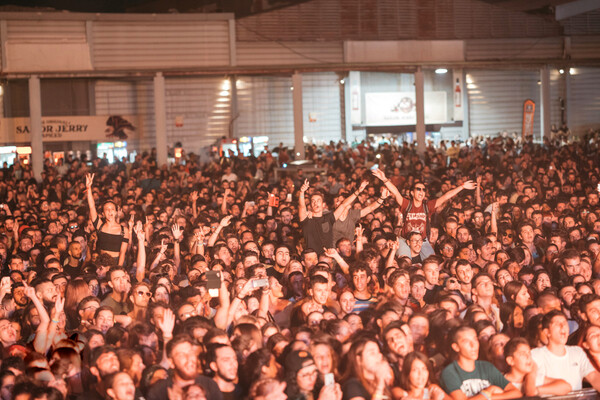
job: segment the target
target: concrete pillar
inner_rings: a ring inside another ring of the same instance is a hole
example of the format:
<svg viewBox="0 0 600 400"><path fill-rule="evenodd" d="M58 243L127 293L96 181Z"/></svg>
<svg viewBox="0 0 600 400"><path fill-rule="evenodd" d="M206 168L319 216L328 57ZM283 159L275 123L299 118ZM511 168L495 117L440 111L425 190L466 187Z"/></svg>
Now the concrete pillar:
<svg viewBox="0 0 600 400"><path fill-rule="evenodd" d="M467 76L465 69L462 72L462 81L463 83L461 88L462 90L462 97L463 119L463 134L461 139L465 140L471 137L470 130L470 111L469 98L466 80L466 74Z"/></svg>
<svg viewBox="0 0 600 400"><path fill-rule="evenodd" d="M229 138L239 137L237 133L237 120L239 116L238 105L237 80L236 74L230 77L230 86L231 116L231 120L229 130Z"/></svg>
<svg viewBox="0 0 600 400"><path fill-rule="evenodd" d="M296 160L305 160L305 153L303 136L303 106L302 83L302 75L299 73L294 73L292 76L293 102L294 130L295 145L294 150Z"/></svg>
<svg viewBox="0 0 600 400"><path fill-rule="evenodd" d="M419 154L424 154L426 146L425 135L426 129L425 125L424 94L424 78L423 73L420 67L419 67L414 76L415 78L415 91L416 113L416 126L417 146L417 150Z"/></svg>
<svg viewBox="0 0 600 400"><path fill-rule="evenodd" d="M156 141L157 166L160 168L167 163L167 136L166 113L165 86L165 79L161 72L158 72L154 78L154 105L155 119Z"/></svg>
<svg viewBox="0 0 600 400"><path fill-rule="evenodd" d="M29 102L31 131L31 150L32 148L31 158L32 168L35 179L40 182L42 178L43 166L43 155L42 120L40 78L36 75L32 75L29 79L28 88L29 86Z"/></svg>
<svg viewBox="0 0 600 400"><path fill-rule="evenodd" d="M541 83L540 92L540 98L541 102L540 109L541 135L541 141L543 142L544 138L550 139L551 135L551 107L550 84L550 73L549 68L546 66L540 69L540 79Z"/></svg>
<svg viewBox="0 0 600 400"><path fill-rule="evenodd" d="M349 86L349 81L348 83L349 78L343 75L338 75L339 79L339 90L340 108L341 140L347 142L346 123L346 86Z"/></svg>

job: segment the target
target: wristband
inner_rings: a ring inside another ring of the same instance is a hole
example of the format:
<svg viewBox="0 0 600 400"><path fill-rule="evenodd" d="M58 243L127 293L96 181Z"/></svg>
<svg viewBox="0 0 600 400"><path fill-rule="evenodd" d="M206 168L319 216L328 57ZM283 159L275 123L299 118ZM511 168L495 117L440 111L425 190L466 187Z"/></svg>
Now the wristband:
<svg viewBox="0 0 600 400"><path fill-rule="evenodd" d="M239 297L241 296L237 295L236 298L242 301L243 301L244 297Z"/></svg>
<svg viewBox="0 0 600 400"><path fill-rule="evenodd" d="M57 320L51 319L51 322L58 324L59 322L59 320Z"/></svg>
<svg viewBox="0 0 600 400"><path fill-rule="evenodd" d="M359 192L357 191L355 191L354 194L357 198L359 194Z"/></svg>
<svg viewBox="0 0 600 400"><path fill-rule="evenodd" d="M383 204L384 200L385 199L380 198L376 201L380 204Z"/></svg>
<svg viewBox="0 0 600 400"><path fill-rule="evenodd" d="M372 395L372 400L385 400L389 399L389 396L387 396L382 393L376 393Z"/></svg>
<svg viewBox="0 0 600 400"><path fill-rule="evenodd" d="M385 184L390 181L389 180L389 179L387 179L382 182Z"/></svg>
<svg viewBox="0 0 600 400"><path fill-rule="evenodd" d="M481 393L486 399L487 400L491 400L491 395L484 389L480 391L480 395Z"/></svg>

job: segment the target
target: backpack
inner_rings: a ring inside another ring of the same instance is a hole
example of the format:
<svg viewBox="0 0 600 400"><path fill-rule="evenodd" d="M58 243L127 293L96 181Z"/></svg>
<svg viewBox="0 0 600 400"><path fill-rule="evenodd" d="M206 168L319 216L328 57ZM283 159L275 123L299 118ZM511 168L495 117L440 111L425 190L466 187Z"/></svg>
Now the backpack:
<svg viewBox="0 0 600 400"><path fill-rule="evenodd" d="M426 232L427 238L425 239L428 239L430 232L429 212L427 202L428 201L424 201L423 204L426 222ZM410 198L409 203L409 204L404 213L406 217L412 208L413 204L413 200L411 199Z"/></svg>

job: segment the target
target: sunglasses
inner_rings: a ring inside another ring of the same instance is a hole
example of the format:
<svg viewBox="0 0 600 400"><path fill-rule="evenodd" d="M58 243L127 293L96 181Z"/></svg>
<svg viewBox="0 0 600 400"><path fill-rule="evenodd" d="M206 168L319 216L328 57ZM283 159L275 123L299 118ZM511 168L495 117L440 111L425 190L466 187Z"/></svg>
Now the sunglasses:
<svg viewBox="0 0 600 400"><path fill-rule="evenodd" d="M139 296L143 296L146 295L149 299L152 295L152 293L148 292L141 291L137 291L137 295Z"/></svg>
<svg viewBox="0 0 600 400"><path fill-rule="evenodd" d="M415 187L415 191L420 191L425 192L426 189L423 187Z"/></svg>
<svg viewBox="0 0 600 400"><path fill-rule="evenodd" d="M503 233L503 235L504 237L513 238L513 234L511 233Z"/></svg>

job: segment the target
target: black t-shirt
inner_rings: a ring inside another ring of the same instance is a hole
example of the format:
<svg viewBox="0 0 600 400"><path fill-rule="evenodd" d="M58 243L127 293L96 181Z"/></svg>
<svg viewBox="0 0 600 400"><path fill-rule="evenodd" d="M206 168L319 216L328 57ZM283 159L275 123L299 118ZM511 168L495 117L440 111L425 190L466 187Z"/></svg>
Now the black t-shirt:
<svg viewBox="0 0 600 400"><path fill-rule="evenodd" d="M266 272L269 277L275 277L281 284L283 276L283 272L280 272L276 270L274 266L270 266L272 267L267 268Z"/></svg>
<svg viewBox="0 0 600 400"><path fill-rule="evenodd" d="M411 258L412 265L413 264L422 264L422 260L420 254L416 256Z"/></svg>
<svg viewBox="0 0 600 400"><path fill-rule="evenodd" d="M64 272L69 275L72 279L78 277L82 275L81 264L81 262L78 267L72 267L68 264L64 265L63 268L63 272Z"/></svg>
<svg viewBox="0 0 600 400"><path fill-rule="evenodd" d="M343 400L348 400L352 399L356 397L361 397L365 399L369 399L372 397L357 378L351 378L343 384L342 390L343 392Z"/></svg>
<svg viewBox="0 0 600 400"><path fill-rule="evenodd" d="M216 382L208 377L200 375L195 379L195 383L198 384L204 388L206 392L206 396L207 400L222 400L223 398L222 394ZM163 400L168 398L168 390L167 388L171 386L173 382L171 378L168 378L157 382L151 387L146 398L148 400Z"/></svg>
<svg viewBox="0 0 600 400"><path fill-rule="evenodd" d="M243 398L243 392L240 386L236 385L234 390L230 392L222 392L221 391L223 400L235 400Z"/></svg>
<svg viewBox="0 0 600 400"><path fill-rule="evenodd" d="M427 304L432 304L435 302L437 294L439 293L442 288L440 285L436 285L433 289L427 289L423 299Z"/></svg>
<svg viewBox="0 0 600 400"><path fill-rule="evenodd" d="M334 213L327 213L319 217L306 218L301 222L306 243L308 248L315 250L318 254L322 254L324 252L323 248L333 248L333 225L335 221Z"/></svg>

